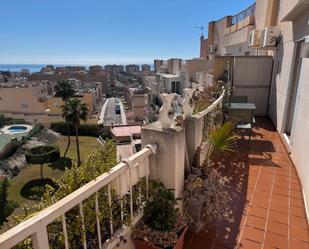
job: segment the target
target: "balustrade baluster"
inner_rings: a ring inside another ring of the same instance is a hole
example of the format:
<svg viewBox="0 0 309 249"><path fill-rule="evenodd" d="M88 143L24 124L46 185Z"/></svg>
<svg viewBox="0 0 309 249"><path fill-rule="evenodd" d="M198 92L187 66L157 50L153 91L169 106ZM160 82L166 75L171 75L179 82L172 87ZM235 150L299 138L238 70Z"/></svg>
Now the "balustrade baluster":
<svg viewBox="0 0 309 249"><path fill-rule="evenodd" d="M66 218L64 213L62 216L62 223L64 238L65 249L69 249L68 237L66 223Z"/></svg>
<svg viewBox="0 0 309 249"><path fill-rule="evenodd" d="M99 209L98 198L98 192L96 192L95 197L95 202L96 218L97 231L98 237L98 241L99 249L102 249L101 231L100 222L100 217L99 219L100 215Z"/></svg>
<svg viewBox="0 0 309 249"><path fill-rule="evenodd" d="M81 219L82 227L82 232L83 248L86 249L87 249L86 234L85 222L84 219L83 206L82 202L80 203L79 204L79 210Z"/></svg>

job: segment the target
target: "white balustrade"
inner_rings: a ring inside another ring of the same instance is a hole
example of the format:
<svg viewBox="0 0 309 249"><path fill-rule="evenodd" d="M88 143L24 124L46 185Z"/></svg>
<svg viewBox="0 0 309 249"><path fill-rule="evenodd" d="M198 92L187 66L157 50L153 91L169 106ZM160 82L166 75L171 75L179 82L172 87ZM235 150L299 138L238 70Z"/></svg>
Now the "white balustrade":
<svg viewBox="0 0 309 249"><path fill-rule="evenodd" d="M6 232L0 235L0 249L9 249L26 239L30 236L32 239L33 249L49 249L47 226L61 217L62 227L62 232L59 230L59 235L63 234L64 238L64 249L70 248L67 229L65 213L78 205L82 228L81 234L83 242L83 248L86 249L87 245L86 231L83 208L83 202L93 195L95 196L95 202L96 222L98 241L98 248L103 248L101 237L99 201L98 191L107 185L108 201L109 208L112 204L112 198L111 189L116 187L115 191L121 197L130 191L130 212L133 225L143 216L141 212L138 213L133 211L133 187L141 178L145 177L146 181L146 198L148 198L148 187L149 161L148 159L151 155L156 153L156 145L147 145L146 147L123 162L118 164L107 172L101 175L49 207L41 211L32 217L19 224ZM111 207L109 216L110 222L110 229L112 236L107 244L107 248L112 248L118 243L117 238L125 232L128 232L128 228L124 228L123 231L115 231L112 216L113 216ZM124 221L123 201L120 197L121 216L121 220ZM142 201L140 197L139 202Z"/></svg>
<svg viewBox="0 0 309 249"><path fill-rule="evenodd" d="M194 103L193 102L192 97L195 91L194 89L189 88L185 88L184 90L183 88L184 95L184 99L182 103L182 106L185 117L188 117L192 115L194 107Z"/></svg>
<svg viewBox="0 0 309 249"><path fill-rule="evenodd" d="M172 102L176 95L175 93L170 94L164 93L162 94L160 94L160 95L162 102L162 106L159 111L159 119L163 129L167 129L171 127L174 123L174 117L173 113Z"/></svg>
<svg viewBox="0 0 309 249"><path fill-rule="evenodd" d="M222 107L223 100L225 95L225 89L223 88L221 94L218 99L215 100L209 107L202 111L191 116L186 118L185 126L186 130L186 142L188 153L188 159L189 159L187 163L188 165L192 163L197 149L199 147L202 145L201 150L201 160L203 159L204 155L203 155L205 150L207 150L207 144L202 144L203 140L203 131L205 127L204 126L204 120L208 114L211 114L218 106Z"/></svg>
<svg viewBox="0 0 309 249"><path fill-rule="evenodd" d="M189 104L192 97L193 89L183 91L186 97L183 103L186 120L186 133L182 127L174 127L172 131L159 129L155 125L148 127L143 127L142 132L144 137L142 143L147 144L159 143L160 148L160 152L158 156L150 158L151 155L156 153L156 145L148 145L143 149L83 186L54 204L38 213L4 233L0 235L0 249L8 249L13 247L31 236L34 249L49 249L47 226L55 221L61 221L62 225L62 231L59 231L59 235L63 235L64 239L64 249L70 248L67 228L66 213L75 207L79 207L79 217L81 220L81 234L84 249L87 249L87 240L83 206L92 195L95 199L95 219L97 234L98 248L102 249L103 247L114 248L119 242L119 237L130 232L130 227L122 226L121 231L113 222L113 213L111 207L109 215L109 229L112 234L110 239L103 245L101 232L100 215L99 205L100 201L98 192L103 188L107 189L108 201L108 206L112 207L112 193L118 195L120 204L120 213L121 221L125 220L124 213L125 205L123 197L128 195L130 203L129 209L132 225L136 224L143 214L137 210L133 210L133 186L140 182L140 179L145 179L145 189L144 199L148 197L148 180L150 172L155 173L153 177L162 180L166 186L177 190L175 192L176 196L181 196L183 187L184 173L184 168L183 170L185 149L184 141L186 140L189 157L192 158L196 149L201 143L204 117L217 108L222 105L225 92L224 90L218 99L211 104L208 108L192 116L193 107ZM161 94L163 105L160 111L160 122L163 129L167 129L174 125L172 109L172 104L175 94ZM142 204L141 189L138 189L138 196L137 203ZM175 138L168 141L165 139L172 136ZM170 167L165 167L167 161ZM161 170L154 170L158 166ZM168 177L172 177L173 181Z"/></svg>
<svg viewBox="0 0 309 249"><path fill-rule="evenodd" d="M208 107L204 110L194 115L193 116L193 117L198 119L203 117L214 110L218 105L222 106L223 101L225 94L225 88L222 88L222 92L218 99L217 99Z"/></svg>

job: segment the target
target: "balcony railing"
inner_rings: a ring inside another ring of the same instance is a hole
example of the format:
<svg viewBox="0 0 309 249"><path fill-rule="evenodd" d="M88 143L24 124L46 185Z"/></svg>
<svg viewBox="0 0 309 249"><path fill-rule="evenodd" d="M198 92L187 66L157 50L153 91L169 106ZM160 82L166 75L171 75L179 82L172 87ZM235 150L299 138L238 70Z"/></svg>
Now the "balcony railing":
<svg viewBox="0 0 309 249"><path fill-rule="evenodd" d="M114 248L121 243L121 238L128 235L131 227L126 224L125 220L127 216L133 226L141 219L143 202L148 198L148 177L161 180L167 188L175 189L176 198L183 192L184 176L185 158L186 153L191 162L197 148L203 144L207 145L207 139L205 129L211 128L218 116L222 114L222 105L226 90L223 90L217 100L206 109L192 116L193 108L189 105L193 92L184 97L187 109L183 107L186 118L185 127L162 127L162 121L158 122L147 127L142 132L145 144L149 144L145 148L118 164L109 171L99 176L67 196L4 233L0 235L0 249L6 249L11 248L30 238L34 249L49 249L49 244L54 243L51 239L48 226L56 222L59 229L53 232L54 236L63 238L63 249L71 248L72 240L70 236L70 227L68 223L72 210L76 211L76 217L80 222L80 244L83 249L93 248L89 242L87 221L92 217L85 217L88 200L93 201L93 220L92 224L95 228L91 238L96 248ZM116 200L121 208L118 215L121 220L120 225L115 220L112 206ZM107 217L102 221L100 206L105 201L108 208ZM101 200L102 190L106 191L107 199ZM201 160L205 155L205 146L201 150ZM108 238L101 232L109 230ZM157 152L158 145L158 152L155 156L151 156ZM125 202L122 197L126 197ZM115 195L119 197L114 199Z"/></svg>
<svg viewBox="0 0 309 249"><path fill-rule="evenodd" d="M231 26L239 23L246 19L246 18L250 16L254 16L255 14L256 7L256 3L255 3L243 11L232 17L232 21Z"/></svg>
<svg viewBox="0 0 309 249"><path fill-rule="evenodd" d="M190 164L192 163L196 154L197 149L199 148L199 152L200 164L204 161L206 157L208 145L208 132L212 127L216 125L222 121L223 116L222 115L222 107L224 102L224 98L226 94L226 89L225 91L224 87L220 95L209 107L202 111L192 115L188 122L186 122L186 140L188 152L189 160Z"/></svg>
<svg viewBox="0 0 309 249"><path fill-rule="evenodd" d="M31 236L33 249L49 249L49 240L47 226L61 217L62 227L62 234L59 230L59 236L64 235L64 249L70 248L66 220L66 212L77 206L79 209L79 217L81 220L81 233L83 248L87 249L87 239L83 208L83 202L87 200L90 196L95 196L95 205L97 237L98 244L97 248L103 248L101 231L99 203L100 202L98 193L102 188L107 187L108 199L108 204L110 208L112 204L111 201L112 197L111 188L116 189L116 193L122 197L128 193L130 202L129 211L133 225L142 217L142 213L138 212L133 209L133 186L136 185L141 178L145 178L145 198L148 198L149 157L156 152L156 145L148 145L139 152L115 166L109 171L101 175L49 207L41 211L35 215L6 232L0 235L0 248L5 249L12 248ZM114 248L118 242L117 237L127 232L128 228L122 227L121 231L115 231L112 217L114 216L110 210L109 229L111 236L105 246L107 248ZM123 205L122 200L120 197L121 219L123 222Z"/></svg>

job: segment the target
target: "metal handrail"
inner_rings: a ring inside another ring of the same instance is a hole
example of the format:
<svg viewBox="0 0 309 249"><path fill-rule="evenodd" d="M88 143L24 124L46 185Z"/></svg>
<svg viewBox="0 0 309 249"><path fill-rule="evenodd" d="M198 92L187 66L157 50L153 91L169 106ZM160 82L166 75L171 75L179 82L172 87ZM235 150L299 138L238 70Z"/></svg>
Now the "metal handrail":
<svg viewBox="0 0 309 249"><path fill-rule="evenodd" d="M255 14L256 7L256 3L255 3L246 9L237 14L232 17L231 25L233 25L237 24L245 19L249 16L254 16Z"/></svg>

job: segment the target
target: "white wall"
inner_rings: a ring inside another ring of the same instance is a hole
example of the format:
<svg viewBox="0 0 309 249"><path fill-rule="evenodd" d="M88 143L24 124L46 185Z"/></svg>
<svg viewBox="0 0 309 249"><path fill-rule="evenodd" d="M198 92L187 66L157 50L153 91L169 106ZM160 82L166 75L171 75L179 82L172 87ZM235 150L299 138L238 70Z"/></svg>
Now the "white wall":
<svg viewBox="0 0 309 249"><path fill-rule="evenodd" d="M297 101L296 105L295 114L295 125L296 129L293 129L291 136L292 149L291 150L291 156L296 165L299 176L302 183L303 188L306 198L307 206L309 206L309 160L308 156L309 148L308 150L309 140L309 100L308 96L309 90L309 58L304 58L302 62L300 77L299 81Z"/></svg>
<svg viewBox="0 0 309 249"><path fill-rule="evenodd" d="M275 55L275 62L273 74L273 78L269 113L277 129L280 133L284 133L285 120L288 98L291 86L296 49L296 42L304 37L309 35L309 27L308 23L309 15L309 5L305 5L306 10L301 14L297 14L295 20L287 22L279 22L283 40ZM302 64L299 82L299 87L297 93L297 100L295 108L294 122L290 142L291 157L296 167L302 185L306 200L307 208L309 205L309 159L307 158L309 143L309 103L308 99L309 87L309 59L303 59ZM279 21L289 13L298 1L296 0L281 0L279 10Z"/></svg>

